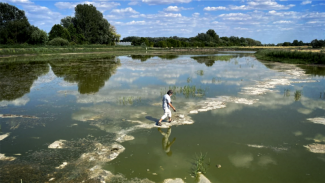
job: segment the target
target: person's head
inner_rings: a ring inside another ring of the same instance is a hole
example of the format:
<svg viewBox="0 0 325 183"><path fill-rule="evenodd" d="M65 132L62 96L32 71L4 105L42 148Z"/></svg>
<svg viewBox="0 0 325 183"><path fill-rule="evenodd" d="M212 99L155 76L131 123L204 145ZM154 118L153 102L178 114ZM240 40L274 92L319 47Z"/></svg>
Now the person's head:
<svg viewBox="0 0 325 183"><path fill-rule="evenodd" d="M170 96L174 93L172 92L174 91L170 90L166 93Z"/></svg>

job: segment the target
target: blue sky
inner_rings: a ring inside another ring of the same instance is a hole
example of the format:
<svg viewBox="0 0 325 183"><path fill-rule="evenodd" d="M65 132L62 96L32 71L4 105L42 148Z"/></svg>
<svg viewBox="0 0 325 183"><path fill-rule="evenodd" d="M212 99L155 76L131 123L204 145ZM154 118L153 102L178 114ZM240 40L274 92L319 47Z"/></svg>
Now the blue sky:
<svg viewBox="0 0 325 183"><path fill-rule="evenodd" d="M91 0L87 1L79 0L66 1L56 0L41 1L29 0L2 0L25 11L27 17L32 24L48 32L54 24L59 24L61 19L67 16L74 16L74 7L78 4L93 4L104 16L110 23L116 27L118 33L123 37L132 36L155 37L169 36L192 37L209 29L214 29L220 37L225 36L249 37L260 41L263 43L277 43L287 41L291 42L295 39L301 40L305 42L309 42L314 39L325 39L325 0L312 1L310 0L294 1L288 0L233 0L226 1L214 0L205 1L195 0L131 0L127 1L117 0Z"/></svg>

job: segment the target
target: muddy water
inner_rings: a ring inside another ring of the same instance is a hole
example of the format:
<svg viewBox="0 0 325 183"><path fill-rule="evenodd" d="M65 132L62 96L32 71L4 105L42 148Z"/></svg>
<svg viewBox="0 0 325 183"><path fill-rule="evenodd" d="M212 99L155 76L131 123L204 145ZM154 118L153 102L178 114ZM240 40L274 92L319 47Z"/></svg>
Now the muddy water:
<svg viewBox="0 0 325 183"><path fill-rule="evenodd" d="M85 61L72 61L66 60L23 63L0 63L0 121L1 125L0 142L0 150L1 182L17 181L46 182L80 182L87 179L113 181L140 180L144 182L161 182L169 178L180 178L187 182L197 182L191 175L191 168L197 154L206 154L207 169L206 176L211 182L322 182L325 169L325 112L325 69L321 67L301 66L259 62L251 53L227 52L211 55L172 55L162 56L132 55ZM172 113L175 121L171 123L163 122L163 126L159 128L154 125L162 114L161 99L168 89L176 91L172 97L173 104L178 110Z"/></svg>

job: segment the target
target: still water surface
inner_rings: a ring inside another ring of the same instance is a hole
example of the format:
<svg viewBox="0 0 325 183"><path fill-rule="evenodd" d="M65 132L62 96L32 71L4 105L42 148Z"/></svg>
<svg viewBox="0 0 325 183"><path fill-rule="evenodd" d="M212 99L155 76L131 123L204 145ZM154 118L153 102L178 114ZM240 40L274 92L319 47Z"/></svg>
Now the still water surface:
<svg viewBox="0 0 325 183"><path fill-rule="evenodd" d="M211 161L205 176L212 182L324 182L325 164L325 149L316 152L308 149L305 145L325 143L325 122L313 123L311 118L324 118L325 98L325 68L312 66L301 66L259 62L252 53L232 52L204 55L179 55L155 56L141 55L119 56L104 60L39 62L23 63L0 63L0 111L1 135L7 135L0 143L0 154L14 159L1 161L2 170L11 170L1 175L1 182L12 180L31 180L43 182L55 177L53 182L76 181L81 177L89 177L87 170L97 165L115 175L120 174L130 180L135 178L146 179L156 182L162 182L168 178L180 178L187 182L196 182L191 176L191 167L196 155L206 154L206 162ZM170 128L157 128L154 124L162 116L161 98L171 87L175 92L172 98L173 104L177 109L177 113L173 113L174 117L183 115L195 123L186 125L175 125ZM99 143L107 146L116 143L116 139L120 134L134 136L133 140L118 142L126 149L111 161L96 159L88 162L80 158L87 153L97 153L94 144ZM212 100L221 100L223 107L216 109L209 109L190 114ZM48 149L49 145L58 140L66 140L64 149ZM34 168L31 174L38 175L34 177L22 172L27 165ZM62 169L55 169L65 161L69 165Z"/></svg>

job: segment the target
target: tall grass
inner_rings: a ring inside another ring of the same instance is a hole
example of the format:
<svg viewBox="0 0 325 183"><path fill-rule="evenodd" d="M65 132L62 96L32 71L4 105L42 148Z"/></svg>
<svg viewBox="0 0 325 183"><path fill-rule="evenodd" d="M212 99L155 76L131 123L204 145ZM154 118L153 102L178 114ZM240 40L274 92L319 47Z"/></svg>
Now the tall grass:
<svg viewBox="0 0 325 183"><path fill-rule="evenodd" d="M321 52L303 52L299 51L281 50L275 50L268 49L264 50L260 50L255 53L255 56L259 59L263 60L281 62L286 63L305 64L325 64L325 53Z"/></svg>

